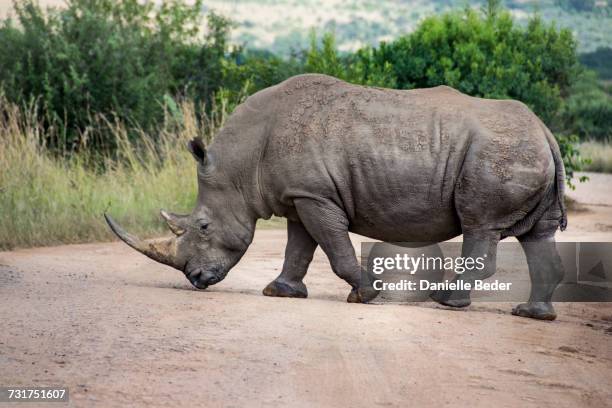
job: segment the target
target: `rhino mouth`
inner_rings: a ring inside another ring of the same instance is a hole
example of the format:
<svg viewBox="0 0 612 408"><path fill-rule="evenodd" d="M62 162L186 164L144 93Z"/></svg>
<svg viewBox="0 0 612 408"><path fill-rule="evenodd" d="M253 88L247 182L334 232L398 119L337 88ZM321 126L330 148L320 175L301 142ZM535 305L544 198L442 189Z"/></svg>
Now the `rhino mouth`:
<svg viewBox="0 0 612 408"><path fill-rule="evenodd" d="M210 286L220 282L224 278L220 276L218 268L214 268L216 269L206 270L199 269L190 273L186 273L186 277L193 286L198 289L203 290Z"/></svg>
<svg viewBox="0 0 612 408"><path fill-rule="evenodd" d="M190 280L190 282L192 285L194 287L199 290L203 290L207 289L209 285L208 284L200 283L199 281L195 280Z"/></svg>

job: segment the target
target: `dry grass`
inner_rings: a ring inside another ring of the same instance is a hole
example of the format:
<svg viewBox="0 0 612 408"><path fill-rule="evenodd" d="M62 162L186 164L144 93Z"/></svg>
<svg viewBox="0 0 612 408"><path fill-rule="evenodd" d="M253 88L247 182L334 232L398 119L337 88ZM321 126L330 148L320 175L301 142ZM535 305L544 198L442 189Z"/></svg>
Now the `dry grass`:
<svg viewBox="0 0 612 408"><path fill-rule="evenodd" d="M591 160L591 164L586 164L584 170L587 171L608 173L612 173L612 144L599 142L585 142L580 145L579 149L582 156Z"/></svg>
<svg viewBox="0 0 612 408"><path fill-rule="evenodd" d="M137 145L129 141L125 127L121 124L105 121L119 147L115 159L105 156L96 160L96 166L87 154L72 154L69 159L50 154L41 141L43 129L34 113L25 111L0 100L0 249L108 240L113 238L101 215L107 210L128 229L144 236L153 236L168 233L158 215L160 207L179 212L189 212L195 203L197 186L194 161L184 147L187 140L199 134L209 140L225 119L228 109L226 104L217 107L214 115L203 128L198 127L193 105L185 102L180 107L180 120L168 119L155 139L144 132L140 132Z"/></svg>

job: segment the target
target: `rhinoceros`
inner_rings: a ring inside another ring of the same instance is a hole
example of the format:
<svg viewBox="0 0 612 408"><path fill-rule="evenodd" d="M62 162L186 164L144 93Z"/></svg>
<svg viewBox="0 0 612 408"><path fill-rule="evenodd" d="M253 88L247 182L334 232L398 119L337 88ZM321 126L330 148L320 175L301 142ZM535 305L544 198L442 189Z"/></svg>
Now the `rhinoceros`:
<svg viewBox="0 0 612 408"><path fill-rule="evenodd" d="M208 148L196 137L187 146L197 163L198 191L196 207L189 216L160 211L174 236L164 241L144 241L126 232L105 213L107 222L120 239L150 258L180 270L196 288L204 289L223 280L251 244L257 220L275 216L287 218L288 240L281 274L263 290L264 296L308 297L303 280L318 245L328 257L333 272L351 286L348 302L370 302L377 294L359 263L349 237L349 231L381 241L438 243L463 234L462 256L486 254L485 269L456 278L466 281L490 277L495 271L497 242L507 237L517 237L526 253L532 284L530 299L511 310L514 315L551 320L557 316L550 299L564 273L553 239L558 228L564 229L567 221L563 198L565 171L558 146L551 132L527 106L515 100L494 100L471 97L444 85L428 89L396 90L354 85L329 76L310 74L296 76L258 92L237 107ZM470 305L470 290L437 291L431 296L441 304L456 308Z"/></svg>

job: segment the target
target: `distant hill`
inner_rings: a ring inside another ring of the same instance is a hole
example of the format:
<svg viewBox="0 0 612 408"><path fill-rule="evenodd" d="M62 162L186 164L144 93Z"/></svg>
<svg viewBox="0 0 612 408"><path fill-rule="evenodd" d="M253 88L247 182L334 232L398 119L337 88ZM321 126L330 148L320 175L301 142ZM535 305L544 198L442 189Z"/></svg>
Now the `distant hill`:
<svg viewBox="0 0 612 408"><path fill-rule="evenodd" d="M233 39L252 48L260 48L287 55L293 49L301 49L309 43L309 32L313 29L320 34L325 31L335 31L340 50L353 50L366 44L376 45L382 40L390 40L413 30L420 20L427 16L452 9L461 9L469 3L470 7L480 7L483 2L460 0L205 0L207 10L213 10L230 18L236 23ZM571 29L579 40L579 52L591 52L599 47L612 45L612 0L505 0L504 4L520 22L525 22L537 11L545 21L556 21L558 26Z"/></svg>
<svg viewBox="0 0 612 408"><path fill-rule="evenodd" d="M233 33L233 40L252 48L258 48L286 55L293 49L301 49L308 45L310 32L313 28L319 34L325 31L334 31L340 50L353 50L366 44L376 45L382 40L390 40L413 30L420 20L430 15L453 9L461 9L467 5L478 9L484 1L452 0L204 0L206 11L213 10L230 18L236 23ZM503 0L504 6L509 9L518 21L525 22L537 11L545 21L556 21L559 27L571 28L579 42L579 53L593 52L598 48L612 46L612 0ZM6 16L11 8L12 0L0 0L0 17ZM62 6L66 0L37 0L43 6Z"/></svg>

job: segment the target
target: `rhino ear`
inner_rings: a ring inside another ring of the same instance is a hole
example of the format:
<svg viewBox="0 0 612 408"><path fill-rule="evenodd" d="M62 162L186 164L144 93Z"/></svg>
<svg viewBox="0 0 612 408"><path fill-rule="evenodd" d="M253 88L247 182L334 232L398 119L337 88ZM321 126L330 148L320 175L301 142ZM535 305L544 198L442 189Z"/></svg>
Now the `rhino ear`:
<svg viewBox="0 0 612 408"><path fill-rule="evenodd" d="M201 137L197 137L188 142L187 147L194 157L198 163L202 165L206 165L207 157L206 148Z"/></svg>

